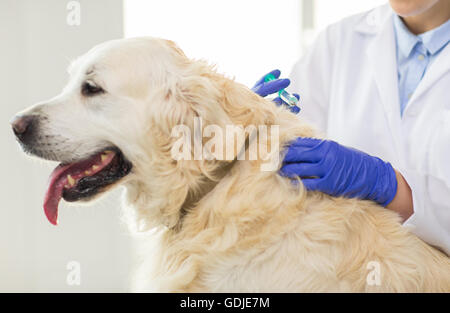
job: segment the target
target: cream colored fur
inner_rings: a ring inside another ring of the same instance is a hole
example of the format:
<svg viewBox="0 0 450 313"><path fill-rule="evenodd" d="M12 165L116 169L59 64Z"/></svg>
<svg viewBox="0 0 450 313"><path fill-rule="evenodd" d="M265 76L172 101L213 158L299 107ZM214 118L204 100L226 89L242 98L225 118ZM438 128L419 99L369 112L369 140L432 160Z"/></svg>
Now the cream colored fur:
<svg viewBox="0 0 450 313"><path fill-rule="evenodd" d="M71 70L71 80L61 95L31 109L48 117L47 133L58 133L68 140L59 142L67 152L56 158L62 161L87 156L97 147L111 143L119 147L133 164L133 172L122 181L126 191L126 215L131 226L140 232L142 259L135 274L133 291L196 292L242 291L247 292L317 292L321 291L380 292L450 291L450 262L448 257L425 243L401 226L399 216L369 201L331 197L317 192L306 192L301 185L295 186L276 172L261 172L261 161L236 161L225 173L222 168L231 161L174 161L169 152L175 140L170 135L174 125L185 124L192 128L194 117L201 117L205 125L280 125L280 142L283 146L299 136L318 137L313 128L291 113L258 96L244 86L219 74L205 62L190 60L170 41L148 38L139 38L108 42L95 48L75 62ZM95 78L107 91L106 95L90 99L80 98L78 87L92 67L95 72ZM379 286L366 283L372 262L378 262L381 276ZM69 143L87 143L75 152ZM188 208L185 202L188 197L195 200ZM204 193L208 185L214 189Z"/></svg>

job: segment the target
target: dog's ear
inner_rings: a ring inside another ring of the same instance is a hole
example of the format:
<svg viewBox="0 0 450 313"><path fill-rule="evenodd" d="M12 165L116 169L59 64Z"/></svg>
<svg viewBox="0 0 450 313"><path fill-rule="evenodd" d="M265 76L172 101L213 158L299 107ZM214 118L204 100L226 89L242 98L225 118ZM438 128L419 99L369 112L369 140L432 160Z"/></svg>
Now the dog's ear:
<svg viewBox="0 0 450 313"><path fill-rule="evenodd" d="M202 145L211 140L210 134L212 128L220 128L223 138L221 151L225 151L223 161L232 161L242 152L251 135L256 132L260 125L273 125L275 120L274 105L265 100L243 85L216 73L214 69L202 62L197 61L191 65L195 68L194 74L188 75L181 81L178 91L180 106L188 109L201 123L196 123L193 130L199 132L195 127L201 127L202 139Z"/></svg>

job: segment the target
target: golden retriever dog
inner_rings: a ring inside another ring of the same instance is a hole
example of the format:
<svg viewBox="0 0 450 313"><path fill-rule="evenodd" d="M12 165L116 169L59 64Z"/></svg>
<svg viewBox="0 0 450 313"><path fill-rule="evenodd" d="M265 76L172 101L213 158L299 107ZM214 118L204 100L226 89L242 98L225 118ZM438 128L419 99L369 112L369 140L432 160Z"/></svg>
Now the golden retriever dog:
<svg viewBox="0 0 450 313"><path fill-rule="evenodd" d="M48 190L44 200L44 211L51 223L57 224L58 201L90 201L118 184L125 186L124 208L130 224L148 244L143 250L144 256L135 274L133 289L139 291L189 292L450 292L450 262L448 257L425 243L402 226L398 215L370 201L332 197L319 192L307 192L301 184L279 175L278 171L285 147L297 137L318 137L317 132L300 117L257 95L246 87L220 74L206 62L188 59L173 42L154 38L134 38L107 42L97 46L73 62L69 69L70 79L63 91L53 99L39 103L18 114L12 122L13 130L24 151L35 156L60 163L51 175ZM206 145L213 136L209 125L224 131L231 125L246 130L253 125L252 131L244 131L244 140L226 140L209 149L210 155L195 157L196 149L180 149L187 158L174 157L174 146L181 144ZM266 151L258 150L256 157L249 157L250 148L254 142L265 146ZM224 144L231 159L214 157ZM181 133L204 131L203 135L183 136L173 130L180 126ZM274 160L273 169L262 168ZM268 126L265 138L260 126Z"/></svg>

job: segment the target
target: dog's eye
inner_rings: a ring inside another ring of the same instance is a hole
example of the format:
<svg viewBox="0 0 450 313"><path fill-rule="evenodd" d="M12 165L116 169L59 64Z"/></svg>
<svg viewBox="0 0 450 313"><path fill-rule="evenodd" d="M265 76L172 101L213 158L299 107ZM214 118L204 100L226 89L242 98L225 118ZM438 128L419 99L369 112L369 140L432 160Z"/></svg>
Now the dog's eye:
<svg viewBox="0 0 450 313"><path fill-rule="evenodd" d="M104 93L104 90L99 86L94 83L95 82L89 81L85 81L82 85L81 91L84 96L92 96Z"/></svg>

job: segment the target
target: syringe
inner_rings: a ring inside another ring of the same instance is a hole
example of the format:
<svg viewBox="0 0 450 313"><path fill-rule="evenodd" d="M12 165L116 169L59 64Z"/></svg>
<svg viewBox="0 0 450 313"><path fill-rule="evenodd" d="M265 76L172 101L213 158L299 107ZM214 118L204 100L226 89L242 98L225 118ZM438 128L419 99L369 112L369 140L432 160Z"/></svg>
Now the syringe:
<svg viewBox="0 0 450 313"><path fill-rule="evenodd" d="M296 106L300 109L298 106L298 99L294 96L292 95L284 89L283 89L278 92L279 97L290 106ZM275 75L269 74L265 77L264 81L266 82L271 81L276 79Z"/></svg>

